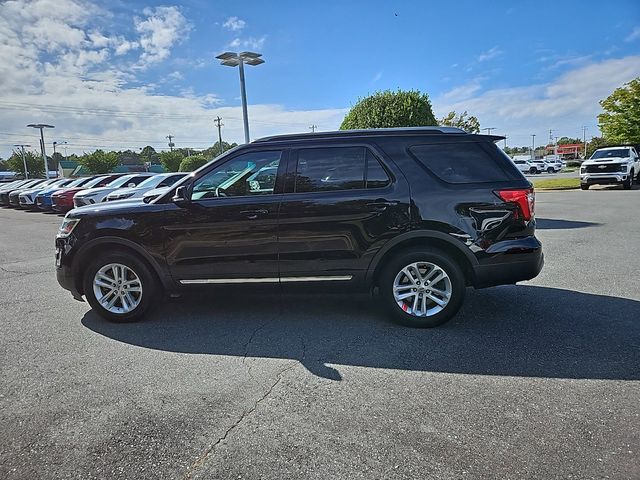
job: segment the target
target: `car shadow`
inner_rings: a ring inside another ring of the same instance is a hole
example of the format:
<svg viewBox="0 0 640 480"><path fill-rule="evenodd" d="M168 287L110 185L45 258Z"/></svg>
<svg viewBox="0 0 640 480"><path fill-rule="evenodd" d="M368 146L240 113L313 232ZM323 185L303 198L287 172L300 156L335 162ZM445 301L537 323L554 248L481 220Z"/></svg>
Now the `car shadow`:
<svg viewBox="0 0 640 480"><path fill-rule="evenodd" d="M588 379L640 380L640 301L583 293L560 289L522 285L498 287L479 291L469 290L465 305L452 321L436 329L414 329L398 326L390 322L376 299L366 296L359 297L330 295L258 295L248 300L246 296L190 296L163 305L142 322L130 324L109 323L90 311L82 318L83 325L92 331L118 341L146 348L180 353L290 359L296 359L315 375L340 381L339 364L402 370L488 375Z"/></svg>
<svg viewBox="0 0 640 480"><path fill-rule="evenodd" d="M558 230L567 229L574 229L591 227L600 226L600 223L580 221L557 219L540 218L536 218L536 228L541 229L560 229Z"/></svg>

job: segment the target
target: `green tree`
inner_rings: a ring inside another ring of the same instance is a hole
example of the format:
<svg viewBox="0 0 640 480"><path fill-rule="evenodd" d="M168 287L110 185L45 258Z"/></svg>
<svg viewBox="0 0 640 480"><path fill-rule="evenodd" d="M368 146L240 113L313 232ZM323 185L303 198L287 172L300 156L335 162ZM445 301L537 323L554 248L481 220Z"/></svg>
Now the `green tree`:
<svg viewBox="0 0 640 480"><path fill-rule="evenodd" d="M341 130L376 128L425 126L433 126L437 125L428 96L416 90L406 91L399 90L395 92L387 90L359 99L346 115L340 127Z"/></svg>
<svg viewBox="0 0 640 480"><path fill-rule="evenodd" d="M558 139L557 144L560 145L574 144L583 143L581 139L577 138L573 138L564 136Z"/></svg>
<svg viewBox="0 0 640 480"><path fill-rule="evenodd" d="M26 160L29 177L38 177L44 175L44 167L42 157L38 154L29 151L25 151L25 160ZM21 151L15 150L6 162L8 169L17 173L24 175L24 166Z"/></svg>
<svg viewBox="0 0 640 480"><path fill-rule="evenodd" d="M220 143L218 140L213 146L206 149L200 153L207 158L214 158L221 154L220 149ZM228 150L237 146L237 143L228 143L224 141L222 143L222 154Z"/></svg>
<svg viewBox="0 0 640 480"><path fill-rule="evenodd" d="M142 162L147 162L152 164L156 164L160 162L159 156L155 149L151 146L145 146L141 151L139 157Z"/></svg>
<svg viewBox="0 0 640 480"><path fill-rule="evenodd" d="M616 90L608 97L600 102L605 113L598 115L599 127L605 139L612 143L625 143L640 144L640 77L637 77Z"/></svg>
<svg viewBox="0 0 640 480"><path fill-rule="evenodd" d="M586 158L589 158L593 153L593 152L599 148L602 148L610 145L611 143L603 137L593 137L587 144L587 149Z"/></svg>
<svg viewBox="0 0 640 480"><path fill-rule="evenodd" d="M203 155L198 154L184 158L180 164L179 172L190 172L195 170L209 162Z"/></svg>
<svg viewBox="0 0 640 480"><path fill-rule="evenodd" d="M91 153L86 153L78 158L78 162L86 168L92 173L96 174L107 173L111 172L113 169L119 165L118 154L115 152L105 152L102 150L97 150Z"/></svg>
<svg viewBox="0 0 640 480"><path fill-rule="evenodd" d="M469 133L480 133L480 123L476 116L468 116L468 112L466 111L459 115L457 115L455 111L451 111L447 116L443 117L440 121L440 125L455 127L460 128L464 130Z"/></svg>
<svg viewBox="0 0 640 480"><path fill-rule="evenodd" d="M7 171L9 168L5 160L0 157L0 170L3 171Z"/></svg>
<svg viewBox="0 0 640 480"><path fill-rule="evenodd" d="M181 163L185 157L181 151L164 151L159 154L160 162L163 166L167 172L176 172L179 170Z"/></svg>

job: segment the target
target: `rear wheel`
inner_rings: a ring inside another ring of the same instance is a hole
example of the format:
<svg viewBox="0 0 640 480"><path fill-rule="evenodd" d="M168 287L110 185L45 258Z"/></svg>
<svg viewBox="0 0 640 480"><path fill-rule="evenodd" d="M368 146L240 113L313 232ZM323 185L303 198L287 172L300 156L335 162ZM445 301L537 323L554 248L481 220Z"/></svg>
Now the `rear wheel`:
<svg viewBox="0 0 640 480"><path fill-rule="evenodd" d="M627 190L631 189L633 182L633 176L634 172L632 171L628 177L626 181L623 182L623 189Z"/></svg>
<svg viewBox="0 0 640 480"><path fill-rule="evenodd" d="M115 252L101 256L92 263L85 273L83 285L85 295L92 308L101 316L108 320L115 322L131 322L140 319L154 303L158 293L158 281L145 262L130 254L123 252Z"/></svg>
<svg viewBox="0 0 640 480"><path fill-rule="evenodd" d="M580 186L581 190L588 190L590 186L589 184L581 184Z"/></svg>
<svg viewBox="0 0 640 480"><path fill-rule="evenodd" d="M552 168L554 167L548 167L547 169L547 173L551 174L555 172L556 171Z"/></svg>
<svg viewBox="0 0 640 480"><path fill-rule="evenodd" d="M531 174L533 174L537 173L537 171L535 167L531 167L529 170L530 175Z"/></svg>
<svg viewBox="0 0 640 480"><path fill-rule="evenodd" d="M395 321L407 326L424 328L438 326L449 320L456 314L463 302L465 291L465 279L461 268L450 256L438 250L426 250L420 249L407 251L393 258L384 269L381 275L379 285L383 302Z"/></svg>

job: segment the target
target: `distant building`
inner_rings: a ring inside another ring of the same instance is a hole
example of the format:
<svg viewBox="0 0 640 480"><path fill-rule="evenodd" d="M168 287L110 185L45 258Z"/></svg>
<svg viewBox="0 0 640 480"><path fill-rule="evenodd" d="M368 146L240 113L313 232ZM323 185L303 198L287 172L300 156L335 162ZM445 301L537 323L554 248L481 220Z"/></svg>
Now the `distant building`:
<svg viewBox="0 0 640 480"><path fill-rule="evenodd" d="M59 177L63 177L67 178L72 177L74 172L78 166L78 162L72 161L62 160L58 162L58 167L57 172Z"/></svg>
<svg viewBox="0 0 640 480"><path fill-rule="evenodd" d="M555 154L559 155L563 159L574 159L579 158L584 150L584 144L580 143L575 144L566 144L554 146L555 145L547 145L545 150L547 154Z"/></svg>

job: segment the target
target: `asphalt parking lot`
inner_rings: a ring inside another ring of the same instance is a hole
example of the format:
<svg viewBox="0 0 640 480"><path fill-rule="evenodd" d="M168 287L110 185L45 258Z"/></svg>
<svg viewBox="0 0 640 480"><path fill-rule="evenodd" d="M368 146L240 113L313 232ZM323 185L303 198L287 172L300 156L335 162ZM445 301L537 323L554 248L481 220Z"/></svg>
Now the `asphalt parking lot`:
<svg viewBox="0 0 640 480"><path fill-rule="evenodd" d="M368 297L266 295L252 298L196 295L162 304L145 322L127 325L107 324L56 284L52 240L61 219L55 215L0 209L0 369L0 479L124 478L173 479L248 478L278 479L465 478L638 478L640 474L640 226L640 188L629 191L610 188L537 194L538 235L545 245L546 267L533 282L469 292L466 304L453 322L433 330L413 330L391 324Z"/></svg>

